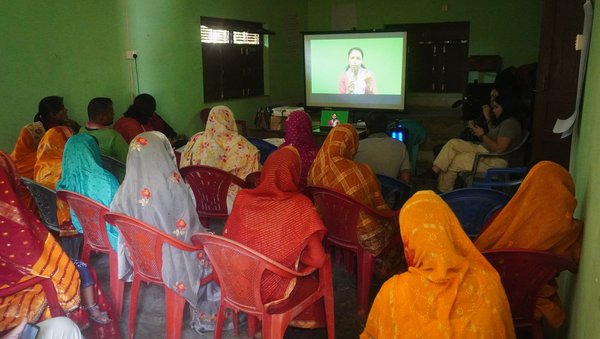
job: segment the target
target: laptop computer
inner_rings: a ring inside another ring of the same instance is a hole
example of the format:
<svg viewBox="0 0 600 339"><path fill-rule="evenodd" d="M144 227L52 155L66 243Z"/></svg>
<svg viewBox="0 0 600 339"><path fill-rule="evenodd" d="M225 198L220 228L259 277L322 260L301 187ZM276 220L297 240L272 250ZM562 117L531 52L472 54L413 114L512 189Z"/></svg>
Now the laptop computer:
<svg viewBox="0 0 600 339"><path fill-rule="evenodd" d="M320 131L328 131L332 128L339 125L343 124L348 123L349 110L343 110L323 109L321 110L320 125Z"/></svg>

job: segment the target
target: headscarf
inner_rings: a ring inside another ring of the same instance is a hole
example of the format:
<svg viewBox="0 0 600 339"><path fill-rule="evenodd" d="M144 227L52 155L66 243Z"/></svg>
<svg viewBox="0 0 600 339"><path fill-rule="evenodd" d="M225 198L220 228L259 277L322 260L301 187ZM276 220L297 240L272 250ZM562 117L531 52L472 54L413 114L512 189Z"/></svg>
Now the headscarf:
<svg viewBox="0 0 600 339"><path fill-rule="evenodd" d="M73 131L69 128L64 126L58 126L49 129L39 143L37 154L37 160L34 169L34 181L54 190L56 189L56 185L62 174L62 160L64 147L68 139L73 135ZM60 236L71 236L79 234L73 226L70 221L70 209L68 205L61 200L57 200L57 217L60 228Z"/></svg>
<svg viewBox="0 0 600 339"><path fill-rule="evenodd" d="M69 137L73 136L73 132L70 128L63 126L59 126L49 129L41 140L38 147L37 154L37 160L34 169L34 180L54 190L57 182L60 179L62 171L62 158L65 145Z"/></svg>
<svg viewBox="0 0 600 339"><path fill-rule="evenodd" d="M12 178L9 177L4 169L0 167L0 215L0 291L17 283L24 282L38 276L45 277L50 277L56 291L61 308L65 311L71 311L79 306L79 274L75 267L61 247L30 210L23 207L17 197L11 184ZM39 283L31 287L6 297L0 297L0 327L0 331L16 326L23 316L27 316L29 322L35 323L40 317L45 319L50 317L46 299L43 289Z"/></svg>
<svg viewBox="0 0 600 339"><path fill-rule="evenodd" d="M463 231L459 222L451 210L438 195L431 191L420 191L407 201L400 212L400 225L408 267L408 271L393 277L384 284L378 294L371 309L362 338L515 338L509 305L498 274L475 247Z"/></svg>
<svg viewBox="0 0 600 339"><path fill-rule="evenodd" d="M308 174L308 184L314 186L321 186L333 189L344 193L379 211L386 213L392 213L382 196L380 187L375 175L368 165L354 162L353 158L358 148L358 135L356 129L349 124L344 124L333 128L330 132L318 153ZM398 232L396 220L381 223L361 212L361 221L357 228L358 239L361 246L377 256L387 245L392 234Z"/></svg>
<svg viewBox="0 0 600 339"><path fill-rule="evenodd" d="M222 169L243 179L250 173L260 170L259 157L259 150L242 136L238 132L233 112L227 106L216 106L211 109L206 125L205 131L195 134L190 140L183 151L180 164L180 167L192 165L205 165Z"/></svg>
<svg viewBox="0 0 600 339"><path fill-rule="evenodd" d="M21 177L17 169L15 164L9 155L4 152L5 151L0 150L0 166L5 172L12 188L17 196L23 207L29 208L32 203L32 199L31 195L27 189L21 184L20 177Z"/></svg>
<svg viewBox="0 0 600 339"><path fill-rule="evenodd" d="M190 238L193 233L205 231L198 218L192 193L189 187L183 180L176 166L174 153L168 139L161 132L151 131L140 134L131 141L126 164L126 175L113 200L110 207L111 212L122 213L138 219L185 243L191 243ZM199 290L199 282L204 272L198 264L197 252L185 252L164 244L162 251L163 258L162 275L166 286L184 297L192 305L196 306ZM123 238L119 237L118 251L119 257L119 279L131 279L132 267L127 258Z"/></svg>
<svg viewBox="0 0 600 339"><path fill-rule="evenodd" d="M298 151L302 160L301 185L305 186L306 184L308 172L314 160L319 149L315 144L312 133L312 121L309 115L304 111L295 111L290 114L285 122L285 140L281 147L291 145L295 147Z"/></svg>
<svg viewBox="0 0 600 339"><path fill-rule="evenodd" d="M46 130L41 120L36 122L33 122L26 125L22 128L17 140L15 147L11 153L11 157L15 163L15 164L20 175L28 178L33 179L34 175L33 174L36 161L36 155L39 144Z"/></svg>
<svg viewBox="0 0 600 339"><path fill-rule="evenodd" d="M79 193L96 201L106 206L110 206L113 198L119 186L117 179L109 172L102 167L99 146L97 141L93 136L86 134L79 134L72 137L67 141L64 152L63 157L62 175L56 186L57 190L67 190ZM106 227L109 241L113 250L117 249L118 230L107 222ZM83 229L74 212L71 210L71 221L79 233L83 233Z"/></svg>
<svg viewBox="0 0 600 339"><path fill-rule="evenodd" d="M578 262L581 250L582 236L582 222L573 216L577 203L575 197L575 187L572 177L562 166L550 161L541 161L532 167L516 193L498 215L475 241L476 247L482 251L490 249L507 248L524 248L551 252L557 256ZM540 294L536 307L539 316L543 315L554 328L561 325L565 318L565 314L557 294L555 286L547 285Z"/></svg>
<svg viewBox="0 0 600 339"><path fill-rule="evenodd" d="M263 169L258 187L254 189L244 189L239 192L232 211L226 223L223 235L245 245L290 268L298 269L300 255L306 246L309 238L316 234L322 239L326 230L320 218L309 199L299 191L301 164L300 158L297 150L291 146L285 146L275 151L268 157ZM268 272L261 282L263 302L269 302L288 297L296 280L282 279Z"/></svg>

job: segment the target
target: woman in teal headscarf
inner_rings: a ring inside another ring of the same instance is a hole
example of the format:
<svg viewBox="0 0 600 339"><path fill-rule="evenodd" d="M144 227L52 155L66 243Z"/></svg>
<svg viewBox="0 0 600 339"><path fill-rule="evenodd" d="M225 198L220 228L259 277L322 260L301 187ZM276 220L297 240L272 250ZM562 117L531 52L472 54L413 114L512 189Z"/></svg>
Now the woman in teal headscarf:
<svg viewBox="0 0 600 339"><path fill-rule="evenodd" d="M67 190L79 193L109 207L118 188L119 184L116 178L109 172L102 167L99 146L97 140L93 136L85 134L78 134L71 137L66 143L63 155L62 168L62 175L56 186L56 190ZM106 223L107 232L109 241L113 250L117 251L118 236L118 232L116 228ZM71 214L72 222L78 232L83 233L81 225L71 209Z"/></svg>

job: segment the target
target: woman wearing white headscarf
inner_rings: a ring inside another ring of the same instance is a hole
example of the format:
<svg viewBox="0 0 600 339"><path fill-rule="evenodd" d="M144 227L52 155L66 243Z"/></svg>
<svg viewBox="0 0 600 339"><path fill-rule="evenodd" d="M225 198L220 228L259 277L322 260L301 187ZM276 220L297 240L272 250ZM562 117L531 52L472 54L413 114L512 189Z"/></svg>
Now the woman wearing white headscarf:
<svg viewBox="0 0 600 339"><path fill-rule="evenodd" d="M191 243L190 237L194 233L207 231L199 221L192 192L179 173L176 165L174 153L169 141L164 134L155 131L140 133L130 143L126 166L126 175L110 206L111 212L123 213L138 219L186 243ZM184 297L191 306L194 314L192 322L197 330L213 330L216 317L210 317L218 311L220 290L214 281L202 286L199 281L210 274L212 269L203 252L185 252L169 246L163 246L163 259L162 274L165 285ZM120 236L118 249L119 257L119 278L131 281L133 271L126 252L123 240Z"/></svg>

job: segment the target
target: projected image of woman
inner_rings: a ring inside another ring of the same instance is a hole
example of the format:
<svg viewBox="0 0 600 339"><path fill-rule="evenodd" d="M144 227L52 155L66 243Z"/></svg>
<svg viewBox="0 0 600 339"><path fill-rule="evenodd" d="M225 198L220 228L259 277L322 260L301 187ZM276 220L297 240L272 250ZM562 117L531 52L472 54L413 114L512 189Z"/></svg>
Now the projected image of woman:
<svg viewBox="0 0 600 339"><path fill-rule="evenodd" d="M341 76L338 85L340 94L378 94L377 88L373 74L363 64L364 53L360 47L352 47L348 53L348 66Z"/></svg>

